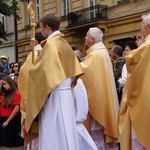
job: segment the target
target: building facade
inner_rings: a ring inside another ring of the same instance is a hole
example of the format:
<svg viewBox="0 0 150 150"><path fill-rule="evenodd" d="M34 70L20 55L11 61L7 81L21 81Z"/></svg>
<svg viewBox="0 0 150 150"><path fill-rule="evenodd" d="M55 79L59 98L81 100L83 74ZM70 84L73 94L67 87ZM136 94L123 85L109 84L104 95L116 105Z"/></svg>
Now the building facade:
<svg viewBox="0 0 150 150"><path fill-rule="evenodd" d="M3 16L5 15L0 14L0 21L4 24L6 32L7 32L7 41L2 40L3 42L4 43L0 44L0 56L3 55L5 55L8 59L9 62L15 62L16 60L16 55L17 57L16 51L17 53L16 46L16 39L15 35L17 34L14 33L15 29L14 30L15 25L15 21L13 16L9 17Z"/></svg>
<svg viewBox="0 0 150 150"><path fill-rule="evenodd" d="M88 48L84 46L84 38L89 28L95 26L101 29L104 33L104 37L103 41L109 51L114 44L118 44L124 47L125 42L129 40L135 40L136 35L138 35L140 31L141 25L141 16L149 11L150 1L148 0L32 0L35 6L36 21L37 23L36 31L39 31L39 17L46 13L50 12L58 14L61 18L61 24L60 28L61 32L65 34L66 39L72 47L74 49L79 49L85 55L86 48ZM17 21L17 58L19 62L23 63L25 60L27 55L31 50L30 42L31 34L30 19L27 7L30 1L31 0L17 0L19 4L20 11L18 13L22 19L19 21Z"/></svg>

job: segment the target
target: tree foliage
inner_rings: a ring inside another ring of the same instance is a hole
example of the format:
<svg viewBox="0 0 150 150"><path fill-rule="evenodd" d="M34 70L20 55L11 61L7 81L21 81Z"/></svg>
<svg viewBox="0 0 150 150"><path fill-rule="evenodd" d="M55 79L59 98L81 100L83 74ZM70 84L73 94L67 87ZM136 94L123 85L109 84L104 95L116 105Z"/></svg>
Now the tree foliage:
<svg viewBox="0 0 150 150"><path fill-rule="evenodd" d="M12 14L18 21L20 18L20 17L17 13L17 12L19 9L17 5L19 5L17 4L19 3L14 0L0 0L0 14L3 14L5 16L9 16L9 18ZM6 40L7 40L6 36L7 34L5 30L4 24L0 21L0 43L2 43L1 39Z"/></svg>

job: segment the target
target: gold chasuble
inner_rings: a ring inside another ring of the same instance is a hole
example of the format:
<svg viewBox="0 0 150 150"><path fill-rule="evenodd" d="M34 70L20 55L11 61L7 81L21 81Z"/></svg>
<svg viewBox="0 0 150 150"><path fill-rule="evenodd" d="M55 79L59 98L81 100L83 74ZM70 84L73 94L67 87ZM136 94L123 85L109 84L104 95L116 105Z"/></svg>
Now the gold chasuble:
<svg viewBox="0 0 150 150"><path fill-rule="evenodd" d="M18 84L18 88L20 92L21 96L20 110L21 112L21 126L22 124L21 136L24 137L25 128L26 108L27 95L28 79L29 69L31 68L32 64L32 52L30 52L25 62L21 67L19 73ZM35 51L35 58L34 56L35 60L37 58L37 54Z"/></svg>
<svg viewBox="0 0 150 150"><path fill-rule="evenodd" d="M35 64L33 65L29 71L28 92L27 105L26 110L26 114L25 127L27 132L28 132L32 125L33 121L40 112L41 109L45 103L47 98L52 90L63 81L68 78L73 77L79 76L83 74L83 70L78 60L70 46L64 39L62 34L58 34L42 42L41 44L43 47L41 54L37 59Z"/></svg>
<svg viewBox="0 0 150 150"><path fill-rule="evenodd" d="M140 47L135 50L131 51L126 57L127 71L128 72L126 85L125 90L122 101L119 116L119 128L121 143L121 150L131 150L131 145L130 141L131 137L131 123L133 127L135 132L135 134L137 139L140 143L146 150L150 150L150 97L150 82L149 84L150 76L150 35L146 37L145 41ZM129 140L124 140L124 138L128 139Z"/></svg>
<svg viewBox="0 0 150 150"><path fill-rule="evenodd" d="M100 42L90 47L87 51L87 55L85 59L81 64L83 68L85 73L81 78L83 81L87 91L89 103L89 113L99 124L103 126L104 130L105 138L105 142L113 142L118 139L118 129L117 122L119 107L118 99L117 97L114 79L111 61L108 52L102 42ZM87 119L87 122L85 122L85 127L88 123L88 127L90 124L90 119Z"/></svg>

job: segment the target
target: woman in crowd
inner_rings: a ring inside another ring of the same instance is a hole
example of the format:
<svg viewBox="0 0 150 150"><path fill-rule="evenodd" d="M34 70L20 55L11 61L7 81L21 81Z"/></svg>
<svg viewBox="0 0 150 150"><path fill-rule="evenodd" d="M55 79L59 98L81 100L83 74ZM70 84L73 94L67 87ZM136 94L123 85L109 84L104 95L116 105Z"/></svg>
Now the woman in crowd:
<svg viewBox="0 0 150 150"><path fill-rule="evenodd" d="M13 80L8 76L5 76L2 80L2 90L4 94L4 95L1 101L1 111L2 129L2 135L4 143L4 146L11 147L13 147L23 145L23 139L19 136L21 128L21 123L20 104L21 97L19 92L16 87Z"/></svg>
<svg viewBox="0 0 150 150"><path fill-rule="evenodd" d="M10 67L9 65L9 75L14 81L14 74L19 72L20 68L20 64L17 62L13 63L12 62Z"/></svg>
<svg viewBox="0 0 150 150"><path fill-rule="evenodd" d="M13 68L14 73L19 72L20 68L20 64L17 62L15 62Z"/></svg>
<svg viewBox="0 0 150 150"><path fill-rule="evenodd" d="M17 90L18 88L18 82L19 72L16 72L14 75L14 82L16 86Z"/></svg>
<svg viewBox="0 0 150 150"><path fill-rule="evenodd" d="M1 91L3 80L2 82L2 78L6 76L6 74L4 73L0 73L0 109L1 107L1 101L4 95L5 94ZM3 146L2 131L2 122L1 117L0 118L0 146ZM1 116L1 108L0 110L0 116Z"/></svg>
<svg viewBox="0 0 150 150"><path fill-rule="evenodd" d="M14 75L13 66L14 68L14 63L13 62L9 64L9 78L10 76L13 80Z"/></svg>

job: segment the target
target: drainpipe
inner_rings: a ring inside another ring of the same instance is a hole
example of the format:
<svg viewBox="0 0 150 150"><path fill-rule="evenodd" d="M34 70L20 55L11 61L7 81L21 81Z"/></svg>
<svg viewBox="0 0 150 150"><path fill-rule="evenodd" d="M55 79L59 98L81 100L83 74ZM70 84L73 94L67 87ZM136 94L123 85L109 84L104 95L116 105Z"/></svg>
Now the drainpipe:
<svg viewBox="0 0 150 150"><path fill-rule="evenodd" d="M17 20L14 16L14 38L15 36L14 40L15 38L14 44L14 48L15 52L16 62L18 62L18 48L17 43L18 39L17 28ZM16 0L13 0L13 2L16 2Z"/></svg>

